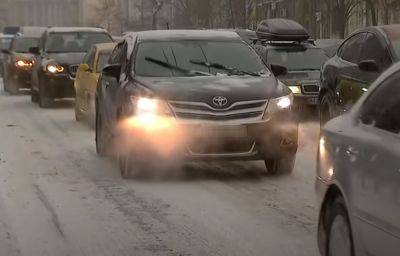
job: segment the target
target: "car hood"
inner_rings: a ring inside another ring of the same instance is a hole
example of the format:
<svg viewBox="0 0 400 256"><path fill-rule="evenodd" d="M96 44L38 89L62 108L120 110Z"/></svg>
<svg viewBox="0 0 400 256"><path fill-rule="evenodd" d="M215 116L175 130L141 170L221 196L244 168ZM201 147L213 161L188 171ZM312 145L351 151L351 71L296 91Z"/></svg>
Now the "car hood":
<svg viewBox="0 0 400 256"><path fill-rule="evenodd" d="M272 76L259 77L239 76L185 77L157 78L137 77L136 80L139 84L149 89L159 97L172 101L180 101L203 102L207 103L211 105L214 97L219 96L227 97L228 103L228 107L235 102L242 101L260 100L278 97L289 93L288 88L277 81L276 77Z"/></svg>
<svg viewBox="0 0 400 256"><path fill-rule="evenodd" d="M49 53L45 55L45 58L49 60L52 60L60 64L65 64L69 65L80 64L82 61L84 57L85 53Z"/></svg>
<svg viewBox="0 0 400 256"><path fill-rule="evenodd" d="M314 70L310 71L289 71L288 74L287 74L283 76L279 76L278 79L287 85L293 85L298 84L304 82L315 81L319 81L320 79L320 71L318 70Z"/></svg>

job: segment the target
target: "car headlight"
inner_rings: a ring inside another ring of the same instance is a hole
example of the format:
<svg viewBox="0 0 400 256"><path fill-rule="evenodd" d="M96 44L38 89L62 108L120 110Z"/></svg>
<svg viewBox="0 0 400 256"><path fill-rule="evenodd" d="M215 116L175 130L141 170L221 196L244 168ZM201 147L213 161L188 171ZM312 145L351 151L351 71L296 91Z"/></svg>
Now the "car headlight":
<svg viewBox="0 0 400 256"><path fill-rule="evenodd" d="M164 116L171 116L172 112L166 102L162 100L154 98L141 97L135 96L131 96L131 101L133 105L134 110L134 114L137 116L150 116L148 115L157 116L155 115Z"/></svg>
<svg viewBox="0 0 400 256"><path fill-rule="evenodd" d="M300 86L296 85L297 86L288 86L288 87L292 92L294 94L301 94L301 90Z"/></svg>
<svg viewBox="0 0 400 256"><path fill-rule="evenodd" d="M32 67L34 63L34 61L32 60L22 59L18 59L20 60L16 60L15 65L18 68L24 69L28 69L32 68Z"/></svg>
<svg viewBox="0 0 400 256"><path fill-rule="evenodd" d="M48 73L56 74L63 73L64 71L64 67L58 64L48 64L46 67L46 71L50 72Z"/></svg>
<svg viewBox="0 0 400 256"><path fill-rule="evenodd" d="M271 99L269 100L267 108L265 113L264 118L266 118L275 113L281 111L286 110L290 110L292 105L293 105L293 94L290 94L282 97Z"/></svg>

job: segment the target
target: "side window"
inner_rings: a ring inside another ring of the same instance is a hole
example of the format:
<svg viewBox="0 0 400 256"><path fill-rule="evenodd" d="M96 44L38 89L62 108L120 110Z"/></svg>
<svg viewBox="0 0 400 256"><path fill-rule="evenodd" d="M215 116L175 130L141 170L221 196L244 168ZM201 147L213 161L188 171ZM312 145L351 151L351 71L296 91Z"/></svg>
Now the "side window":
<svg viewBox="0 0 400 256"><path fill-rule="evenodd" d="M92 71L94 68L94 61L96 53L96 49L94 46L90 51L89 55L88 56L88 63L87 63Z"/></svg>
<svg viewBox="0 0 400 256"><path fill-rule="evenodd" d="M85 55L83 61L84 64L88 64L89 66L89 60L91 56L92 53L93 55L93 46Z"/></svg>
<svg viewBox="0 0 400 256"><path fill-rule="evenodd" d="M360 57L361 49L363 45L365 37L365 33L360 33L353 36L346 41L341 47L338 54L342 59L352 63L358 63Z"/></svg>
<svg viewBox="0 0 400 256"><path fill-rule="evenodd" d="M366 38L362 52L361 56L360 61L365 60L375 60L380 68L384 70L388 68L392 63L390 55L388 49L380 42L378 37L375 34L371 33L367 33Z"/></svg>
<svg viewBox="0 0 400 256"><path fill-rule="evenodd" d="M400 73L397 73L386 80L378 87L375 90L367 99L362 107L361 116L361 122L367 125L371 125L379 129L385 130L396 134L400 133Z"/></svg>

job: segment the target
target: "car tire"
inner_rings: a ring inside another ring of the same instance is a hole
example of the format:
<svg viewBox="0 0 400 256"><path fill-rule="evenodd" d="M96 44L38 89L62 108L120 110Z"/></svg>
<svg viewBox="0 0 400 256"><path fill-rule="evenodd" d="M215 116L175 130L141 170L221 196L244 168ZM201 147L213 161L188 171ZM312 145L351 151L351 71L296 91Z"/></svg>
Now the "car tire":
<svg viewBox="0 0 400 256"><path fill-rule="evenodd" d="M322 97L321 102L319 108L319 113L320 127L323 127L328 121L332 119L338 115L337 110L335 103L335 99L334 95L332 91L327 91Z"/></svg>
<svg viewBox="0 0 400 256"><path fill-rule="evenodd" d="M97 111L96 112L96 116L95 135L96 151L98 155L103 157L108 156L109 152L109 150L108 150L111 146L105 132L106 132L102 118L102 114Z"/></svg>
<svg viewBox="0 0 400 256"><path fill-rule="evenodd" d="M267 169L267 173L273 175L285 174L289 174L293 172L294 167L296 158L296 153L290 153L283 157L276 159L265 159L265 165Z"/></svg>
<svg viewBox="0 0 400 256"><path fill-rule="evenodd" d="M39 85L38 97L39 107L42 108L48 108L52 107L53 103L54 100L46 96L46 95L45 91L43 87L43 83L41 81Z"/></svg>
<svg viewBox="0 0 400 256"><path fill-rule="evenodd" d="M31 96L31 102L36 103L38 102L38 97L39 99L38 92L32 89L31 90L31 94L30 92Z"/></svg>
<svg viewBox="0 0 400 256"><path fill-rule="evenodd" d="M349 218L348 212L347 212L343 198L339 197L333 203L331 207L329 216L328 220L327 237L327 242L326 255L333 256L354 256L354 246Z"/></svg>

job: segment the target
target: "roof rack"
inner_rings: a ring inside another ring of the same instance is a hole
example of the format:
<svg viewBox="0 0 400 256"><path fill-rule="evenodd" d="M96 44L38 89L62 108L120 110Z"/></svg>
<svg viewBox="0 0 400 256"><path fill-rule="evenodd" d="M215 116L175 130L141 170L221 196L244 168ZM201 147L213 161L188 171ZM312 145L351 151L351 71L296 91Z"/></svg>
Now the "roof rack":
<svg viewBox="0 0 400 256"><path fill-rule="evenodd" d="M309 40L310 36L304 27L295 21L287 19L268 19L260 22L257 29L256 33L259 40L266 41L292 41L301 42Z"/></svg>

